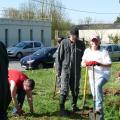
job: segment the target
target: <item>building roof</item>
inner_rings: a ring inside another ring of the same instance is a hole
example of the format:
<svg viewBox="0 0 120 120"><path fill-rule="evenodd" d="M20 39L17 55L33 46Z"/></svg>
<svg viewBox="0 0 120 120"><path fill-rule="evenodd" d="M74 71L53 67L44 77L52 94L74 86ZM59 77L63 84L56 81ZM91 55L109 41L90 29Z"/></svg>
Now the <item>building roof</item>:
<svg viewBox="0 0 120 120"><path fill-rule="evenodd" d="M46 19L47 20L20 20L14 19L4 18L0 18L0 25L15 25L26 26L30 25L28 26L32 25L37 26L44 26L51 27L51 23L50 20Z"/></svg>
<svg viewBox="0 0 120 120"><path fill-rule="evenodd" d="M88 30L88 29L92 30L93 28L93 30L98 29L120 29L120 24L116 23L118 24L86 24L76 25L76 27L80 30Z"/></svg>

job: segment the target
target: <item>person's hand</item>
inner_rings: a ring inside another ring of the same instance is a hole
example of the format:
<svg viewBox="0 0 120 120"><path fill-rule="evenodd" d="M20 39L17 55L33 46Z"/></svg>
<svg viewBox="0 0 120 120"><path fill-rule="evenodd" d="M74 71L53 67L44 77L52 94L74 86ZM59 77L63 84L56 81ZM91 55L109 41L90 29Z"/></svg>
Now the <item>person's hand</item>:
<svg viewBox="0 0 120 120"><path fill-rule="evenodd" d="M97 65L100 66L100 63L96 61L88 61L90 62L86 62L86 66L93 66Z"/></svg>
<svg viewBox="0 0 120 120"><path fill-rule="evenodd" d="M81 65L82 67L86 67L86 65L87 67L86 62L82 62Z"/></svg>
<svg viewBox="0 0 120 120"><path fill-rule="evenodd" d="M88 61L90 62L86 62L86 66L92 66L92 61Z"/></svg>
<svg viewBox="0 0 120 120"><path fill-rule="evenodd" d="M57 72L56 76L59 77L60 77L60 73Z"/></svg>
<svg viewBox="0 0 120 120"><path fill-rule="evenodd" d="M100 66L100 63L96 61L92 61L92 65L94 66L98 65L96 66Z"/></svg>

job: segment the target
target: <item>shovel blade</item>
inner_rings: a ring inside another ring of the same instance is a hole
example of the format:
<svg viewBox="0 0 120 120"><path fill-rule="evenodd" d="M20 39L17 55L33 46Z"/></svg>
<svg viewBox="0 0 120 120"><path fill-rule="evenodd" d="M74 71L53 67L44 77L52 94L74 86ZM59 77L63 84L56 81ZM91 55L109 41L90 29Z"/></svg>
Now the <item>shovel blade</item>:
<svg viewBox="0 0 120 120"><path fill-rule="evenodd" d="M99 114L95 114L94 112L90 112L89 115L89 120L101 120L101 115Z"/></svg>

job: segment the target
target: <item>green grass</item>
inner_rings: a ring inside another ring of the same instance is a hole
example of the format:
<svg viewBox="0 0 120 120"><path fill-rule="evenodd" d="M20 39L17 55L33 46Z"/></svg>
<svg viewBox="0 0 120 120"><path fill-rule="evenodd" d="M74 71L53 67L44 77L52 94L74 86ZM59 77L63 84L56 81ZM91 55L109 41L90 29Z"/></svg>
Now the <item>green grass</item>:
<svg viewBox="0 0 120 120"><path fill-rule="evenodd" d="M74 119L72 120L81 119L80 115L71 115L67 117L63 117L59 116L59 96L56 96L55 100L52 99L53 95L55 79L55 74L53 70L54 69L42 69L44 70L39 70L29 71L25 72L29 77L34 79L36 83L36 86L34 92L33 90L34 108L35 112L34 114L30 114L29 112L29 108L28 104L26 100L25 101L23 108L25 111L25 115L21 117L16 117L12 115L12 102L10 105L8 111L10 120L67 120ZM105 120L120 120L120 96L113 96L112 91L111 94L106 96L105 95L104 106ZM105 88L109 89L114 92L114 88L118 88L120 87L120 83L115 83L115 76L118 70L119 72L120 70L120 63L116 63L113 63L112 70L111 80L105 85ZM82 69L82 77L80 85L80 93L78 102L78 106L81 107L82 107L83 86L84 74L84 69ZM88 92L89 96L87 96L87 104L88 106L92 106L92 98L90 95L90 91L88 87ZM70 101L69 99L66 103L66 109L67 109L71 110ZM89 87L89 82L88 85Z"/></svg>

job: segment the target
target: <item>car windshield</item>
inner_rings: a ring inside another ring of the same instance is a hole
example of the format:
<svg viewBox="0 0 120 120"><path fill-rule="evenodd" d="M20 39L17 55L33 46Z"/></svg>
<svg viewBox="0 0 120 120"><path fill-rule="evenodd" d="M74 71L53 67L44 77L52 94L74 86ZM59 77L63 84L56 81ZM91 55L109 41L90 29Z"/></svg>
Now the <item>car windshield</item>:
<svg viewBox="0 0 120 120"><path fill-rule="evenodd" d="M28 43L22 42L19 43L15 45L15 47L19 47L19 48L23 47Z"/></svg>
<svg viewBox="0 0 120 120"><path fill-rule="evenodd" d="M37 51L32 54L36 55L43 55L47 54L50 49L51 48L42 48Z"/></svg>

